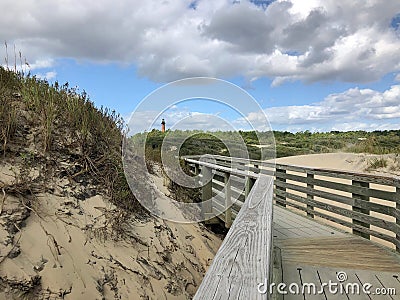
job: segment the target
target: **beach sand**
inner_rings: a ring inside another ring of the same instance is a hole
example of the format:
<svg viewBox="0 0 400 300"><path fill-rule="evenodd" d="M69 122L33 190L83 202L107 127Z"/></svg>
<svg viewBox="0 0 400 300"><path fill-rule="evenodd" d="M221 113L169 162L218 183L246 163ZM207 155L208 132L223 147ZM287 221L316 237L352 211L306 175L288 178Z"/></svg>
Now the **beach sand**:
<svg viewBox="0 0 400 300"><path fill-rule="evenodd" d="M118 218L119 211L101 196L97 195L81 200L74 197L65 195L69 188L68 181L58 181L53 193L43 193L38 195L33 202L23 198L5 194L4 202L0 215L0 293L0 299L40 298L45 299L190 299L194 294L221 243L221 238L208 230L202 224L180 224L153 217L141 220L133 217L126 220L124 235L119 236L112 233L107 225ZM12 182L13 178L9 165L2 165L0 181L4 184ZM163 180L153 175L154 184L162 189L159 194L164 194L168 191L159 184Z"/></svg>

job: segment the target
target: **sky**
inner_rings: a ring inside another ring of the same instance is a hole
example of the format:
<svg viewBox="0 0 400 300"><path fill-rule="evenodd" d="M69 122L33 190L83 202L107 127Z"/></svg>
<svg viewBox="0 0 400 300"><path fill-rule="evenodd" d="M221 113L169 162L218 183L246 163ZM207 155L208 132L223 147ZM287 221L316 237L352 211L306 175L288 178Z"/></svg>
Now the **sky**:
<svg viewBox="0 0 400 300"><path fill-rule="evenodd" d="M159 128L160 118L165 117L168 128L178 128L180 119L187 118L184 129L225 130L247 129L241 126L243 118L249 121L254 129L263 130L267 128L292 131L370 130L400 129L400 1L396 0L279 0L273 1L191 0L131 0L111 1L65 0L61 1L45 0L0 0L3 13L0 19L0 40L6 43L0 50L3 65L14 66L15 55L20 69L19 51L29 64L21 68L41 78L77 86L88 93L92 101L99 107L103 105L115 110L128 120L141 101L155 90L170 82L191 77L209 77L223 79L245 90L254 100L241 99L236 101L257 101L259 108L251 111L236 112L224 104L196 99L174 104L157 116L151 126ZM155 101L153 110L160 109ZM222 118L228 126L221 125ZM190 116L196 116L191 124ZM264 116L270 121L267 125Z"/></svg>

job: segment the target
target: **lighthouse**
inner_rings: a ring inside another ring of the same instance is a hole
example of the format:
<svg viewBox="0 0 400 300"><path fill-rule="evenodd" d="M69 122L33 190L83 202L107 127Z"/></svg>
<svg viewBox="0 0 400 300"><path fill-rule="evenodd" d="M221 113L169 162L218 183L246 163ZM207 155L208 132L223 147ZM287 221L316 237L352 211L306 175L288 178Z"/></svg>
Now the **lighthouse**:
<svg viewBox="0 0 400 300"><path fill-rule="evenodd" d="M162 119L161 126L161 130L164 134L165 130L165 121L166 120Z"/></svg>

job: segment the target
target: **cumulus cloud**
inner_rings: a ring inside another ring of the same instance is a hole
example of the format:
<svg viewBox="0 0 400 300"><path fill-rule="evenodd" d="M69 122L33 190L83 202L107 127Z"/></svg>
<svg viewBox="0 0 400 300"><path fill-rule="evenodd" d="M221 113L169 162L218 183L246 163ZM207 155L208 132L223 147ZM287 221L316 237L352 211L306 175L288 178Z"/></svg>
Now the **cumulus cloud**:
<svg viewBox="0 0 400 300"><path fill-rule="evenodd" d="M323 131L328 130L371 130L400 129L400 85L394 85L390 88L382 92L369 89L363 89L355 88L347 90L342 93L332 94L328 96L322 101L309 105L295 106L273 107L265 109L265 113L268 117L271 124L274 129L286 129L292 131L306 130L312 128ZM262 112L254 112L247 115L247 119L254 124L261 120ZM259 123L259 128L262 129L263 124Z"/></svg>
<svg viewBox="0 0 400 300"><path fill-rule="evenodd" d="M250 79L265 77L274 78L274 85L289 80L300 80L312 82L322 80L338 80L352 82L365 82L379 79L387 73L400 71L400 38L398 26L393 21L400 11L400 2L396 0L337 1L331 0L278 0L263 8L248 1L200 0L193 5L191 1L124 0L120 1L102 0L95 3L89 0L79 1L75 0L59 1L43 0L39 2L32 0L22 1L2 0L3 13L0 22L0 39L17 46L33 66L44 60L67 58L105 63L112 62L137 65L139 74L157 81L168 81L190 76L207 76L224 77L243 75Z"/></svg>
<svg viewBox="0 0 400 300"><path fill-rule="evenodd" d="M163 112L162 116L166 121L166 125L167 129L190 130L219 131L217 130L228 131L232 131L242 129L242 127L236 127L236 123L220 117L216 114L209 114L190 111L186 109L177 110L171 109ZM126 118L129 128L129 133L133 134L138 132L149 131L154 128L161 129L161 117L157 111L141 111L139 112L135 112L128 118ZM130 123L129 120L133 120Z"/></svg>
<svg viewBox="0 0 400 300"><path fill-rule="evenodd" d="M36 78L37 77L40 79L52 80L52 79L56 78L57 74L57 72L53 71L49 71L44 74L40 73L36 74Z"/></svg>

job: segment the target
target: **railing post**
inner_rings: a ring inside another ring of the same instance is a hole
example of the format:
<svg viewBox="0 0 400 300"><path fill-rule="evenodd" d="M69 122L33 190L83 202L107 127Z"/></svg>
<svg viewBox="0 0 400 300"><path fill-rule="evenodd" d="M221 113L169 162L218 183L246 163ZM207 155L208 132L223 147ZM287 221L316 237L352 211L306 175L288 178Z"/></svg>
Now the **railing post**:
<svg viewBox="0 0 400 300"><path fill-rule="evenodd" d="M229 229L232 223L232 210L231 208L232 204L231 193L231 189L230 174L228 173L224 173L225 196L225 227Z"/></svg>
<svg viewBox="0 0 400 300"><path fill-rule="evenodd" d="M255 182L255 179L248 176L246 177L245 186L245 199L247 199L248 195L249 195L252 188Z"/></svg>
<svg viewBox="0 0 400 300"><path fill-rule="evenodd" d="M352 180L352 184L353 186L362 187L369 187L369 183L359 181L355 180ZM359 199L365 201L369 201L369 197L364 195L356 194L358 193L352 193L352 197L355 199ZM353 234L358 235L367 239L370 239L370 235L353 228ZM364 214L369 215L370 211L367 209L360 208L353 205L352 209L356 212L360 212ZM352 220L353 224L362 226L369 229L371 226L367 223L365 223L354 219Z"/></svg>
<svg viewBox="0 0 400 300"><path fill-rule="evenodd" d="M254 168L258 169L254 172L257 173L261 173L261 171L259 167L259 165L255 164L254 163Z"/></svg>
<svg viewBox="0 0 400 300"><path fill-rule="evenodd" d="M199 165L198 164L194 164L194 168L195 168L194 170L196 177L199 173Z"/></svg>
<svg viewBox="0 0 400 300"><path fill-rule="evenodd" d="M307 172L307 177L310 181L311 180L315 177L314 176L313 174L308 174ZM311 204L307 204L307 208L312 211L314 210L314 208ZM314 214L313 213L308 211L307 214L308 217L314 218ZM310 194L307 194L307 199L313 200L314 198L314 196ZM307 187L311 189L315 188L314 187L314 185L309 183L307 183Z"/></svg>
<svg viewBox="0 0 400 300"><path fill-rule="evenodd" d="M207 218L207 214L212 212L212 205L211 201L206 201L211 199L212 197L212 178L212 169L208 167L203 166L201 170L202 170L202 211L203 217ZM206 181L209 179L209 182Z"/></svg>
<svg viewBox="0 0 400 300"><path fill-rule="evenodd" d="M400 187L396 187L396 196L397 194L396 201L396 211L397 209L396 218L396 224L400 226ZM400 235L398 234L396 234L396 239L398 243L396 245L396 251L400 253Z"/></svg>
<svg viewBox="0 0 400 300"><path fill-rule="evenodd" d="M276 168L276 181L279 182L286 182L285 175L287 170ZM286 207L285 201L286 203L286 197L284 197L280 195L276 195L276 204L277 204L283 207ZM276 190L286 192L286 188L282 187L276 185ZM281 178L282 177L284 178Z"/></svg>

